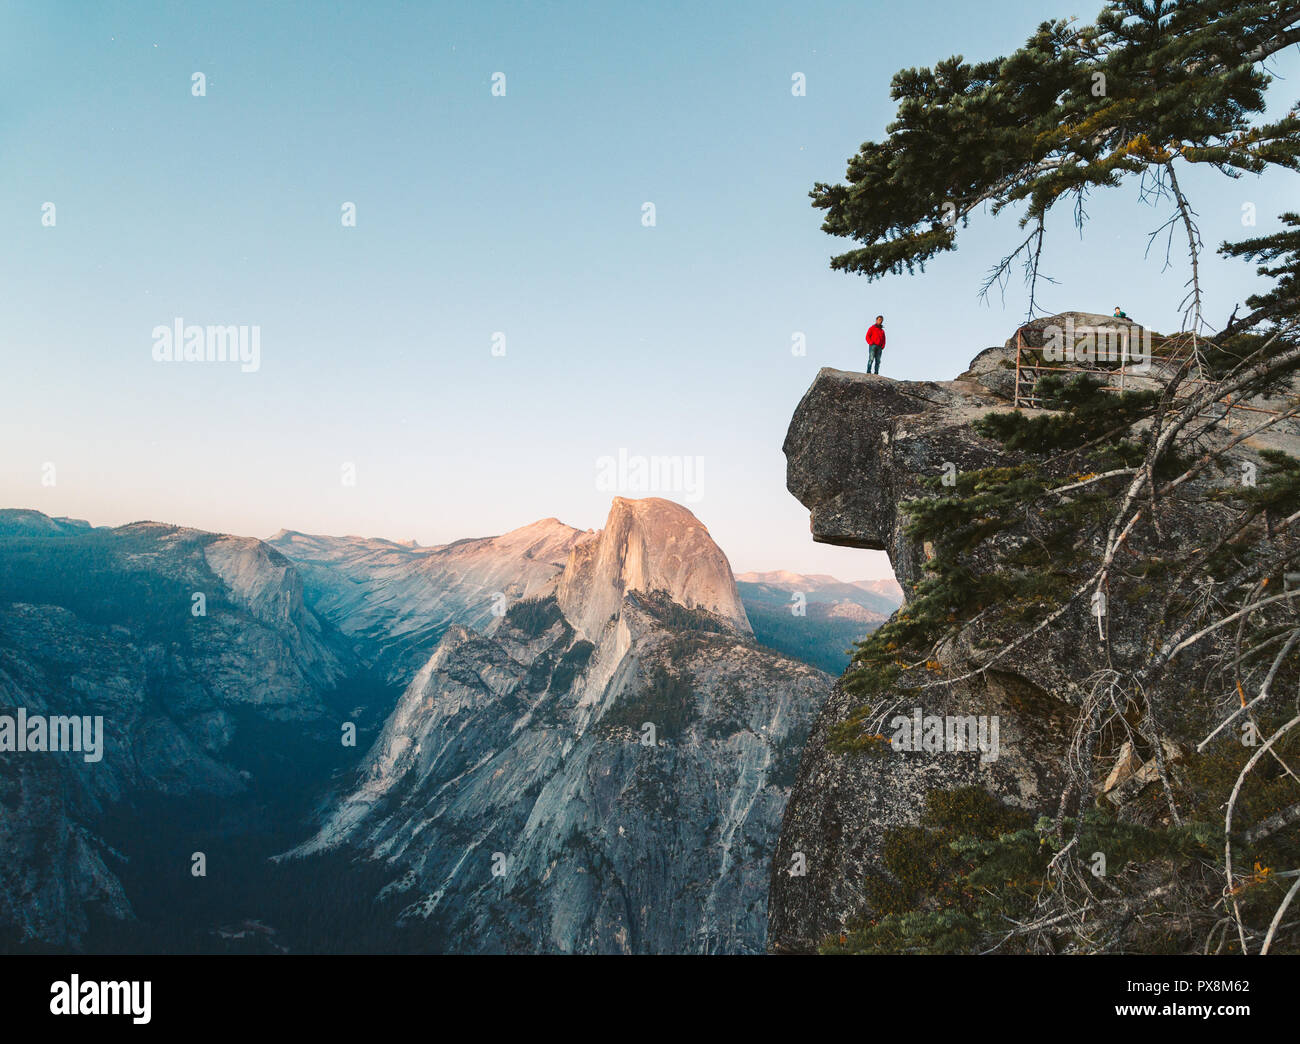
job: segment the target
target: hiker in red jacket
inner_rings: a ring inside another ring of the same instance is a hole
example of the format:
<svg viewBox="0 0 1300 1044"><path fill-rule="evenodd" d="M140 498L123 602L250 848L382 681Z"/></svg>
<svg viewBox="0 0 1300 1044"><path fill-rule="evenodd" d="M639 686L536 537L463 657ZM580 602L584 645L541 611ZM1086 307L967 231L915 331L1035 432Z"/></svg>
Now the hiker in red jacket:
<svg viewBox="0 0 1300 1044"><path fill-rule="evenodd" d="M881 357L886 341L886 337L883 328L883 316L878 315L866 335L866 341L869 347L868 364L866 372L879 374Z"/></svg>

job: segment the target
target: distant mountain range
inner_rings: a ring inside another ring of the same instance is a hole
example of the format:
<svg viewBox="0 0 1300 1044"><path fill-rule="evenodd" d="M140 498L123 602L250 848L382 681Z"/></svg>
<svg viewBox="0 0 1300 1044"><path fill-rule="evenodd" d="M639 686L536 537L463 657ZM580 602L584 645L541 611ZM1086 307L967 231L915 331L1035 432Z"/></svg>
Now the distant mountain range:
<svg viewBox="0 0 1300 1044"><path fill-rule="evenodd" d="M135 909L190 873L180 823L199 820L184 811L196 801L242 818L250 830L263 801L282 798L284 777L305 782L343 762L332 699L349 695L338 644L303 602L301 580L290 562L263 542L146 522L106 530L25 511L0 511L0 715L102 717L104 757L91 764L75 753L0 749L0 948L23 944L74 949L95 934L135 920Z"/></svg>
<svg viewBox="0 0 1300 1044"><path fill-rule="evenodd" d="M723 553L691 512L668 501L615 499L602 531L581 531L549 518L501 535L428 548L371 538L314 536L283 530L265 542L149 522L105 529L28 510L0 511L0 713L103 715L105 758L0 750L0 949L227 950L273 938L275 948L602 952L761 952L765 941L768 864L804 738L834 679L814 667L883 619L889 593L820 576L746 574L738 584ZM251 919L271 927L253 934L222 930ZM196 851L210 867L206 880L190 873Z"/></svg>
<svg viewBox="0 0 1300 1044"><path fill-rule="evenodd" d="M302 578L309 606L352 641L353 653L392 683L405 684L423 664L446 630L455 623L481 631L494 622L493 607L532 597L551 582L584 532L549 518L498 536L464 540L429 548L374 538L317 536L282 529L266 542L295 563Z"/></svg>
<svg viewBox="0 0 1300 1044"><path fill-rule="evenodd" d="M902 604L902 590L893 579L847 583L825 574L803 575L786 571L740 573L735 580L758 641L838 676L848 665L853 644L881 625Z"/></svg>

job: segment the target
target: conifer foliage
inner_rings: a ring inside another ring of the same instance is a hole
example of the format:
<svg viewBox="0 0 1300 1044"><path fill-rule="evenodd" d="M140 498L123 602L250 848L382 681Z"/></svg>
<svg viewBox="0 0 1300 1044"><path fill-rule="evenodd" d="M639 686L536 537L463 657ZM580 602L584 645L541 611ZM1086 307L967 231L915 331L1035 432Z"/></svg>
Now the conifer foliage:
<svg viewBox="0 0 1300 1044"><path fill-rule="evenodd" d="M1294 106L1278 120L1264 119L1269 57L1300 38L1300 3L1271 0L1111 0L1093 24L1058 18L1043 22L1023 46L1008 56L971 64L955 55L931 67L898 71L890 88L898 110L882 142L867 141L849 161L844 184L817 183L810 194L815 207L825 212L823 231L860 244L832 258L832 268L876 278L915 270L956 245L959 231L976 210L1018 207L1027 236L1011 253L993 265L983 290L1005 281L1018 261L1023 263L1033 306L1049 213L1064 205L1073 224L1083 227L1089 193L1137 178L1144 199L1171 203L1173 214L1153 235L1182 226L1192 267L1187 306L1189 327L1201 325L1198 262L1202 247L1192 208L1177 179L1183 164L1208 165L1231 178L1275 166L1300 170L1300 112Z"/></svg>
<svg viewBox="0 0 1300 1044"><path fill-rule="evenodd" d="M1093 24L1048 20L1012 55L971 65L960 57L894 75L897 117L883 142L867 142L849 162L846 183L813 188L827 232L859 244L832 259L833 268L874 278L913 270L956 245L959 230L977 209L1018 208L1027 238L992 267L986 291L1022 261L1033 301L1048 214L1064 204L1082 227L1089 193L1134 179L1146 200L1167 203L1173 214L1155 233L1185 234L1190 265L1183 334L1170 339L1163 389L1119 392L1090 377L1044 377L1035 390L1041 411L991 411L973 424L973 432L1002 446L1001 464L964 473L905 505L908 538L927 559L902 611L859 645L843 685L861 703L831 735L833 749L847 757L891 757L878 728L883 708L977 678L1031 643L1079 643L1070 693L1053 693L1077 715L1062 762L1063 793L1034 811L1009 809L979 788L929 793L919 822L886 830L880 872L859 883L869 913L823 947L829 952L1300 952L1300 586L1300 460L1266 443L1300 439L1300 214L1282 214L1281 229L1218 249L1257 268L1262 287L1215 332L1202 314L1200 234L1178 176L1188 165L1209 166L1229 178L1300 165L1299 110L1265 120L1269 57L1300 40L1300 3L1247 0L1111 0ZM1275 407L1228 419L1228 405L1265 394ZM952 649L964 643L969 652L952 678ZM1087 861L1099 852L1110 862L1103 874ZM1121 785L1139 765L1146 784ZM1191 348L1177 366L1179 341Z"/></svg>

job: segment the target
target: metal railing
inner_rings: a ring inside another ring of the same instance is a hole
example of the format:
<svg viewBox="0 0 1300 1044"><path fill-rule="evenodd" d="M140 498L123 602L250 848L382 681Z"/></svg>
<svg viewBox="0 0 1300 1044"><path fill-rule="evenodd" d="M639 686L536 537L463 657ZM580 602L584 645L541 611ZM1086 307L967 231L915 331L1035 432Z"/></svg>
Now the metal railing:
<svg viewBox="0 0 1300 1044"><path fill-rule="evenodd" d="M1127 335L1122 338L1119 358L1116 366L1099 366L1074 363L1062 365L1048 365L1035 355L1044 349L1025 346L1023 326L1017 330L1016 372L1013 405L1018 409L1045 409L1036 391L1039 377L1051 373L1091 374L1105 378L1100 390L1115 392L1126 391L1126 379L1132 378L1142 382L1160 381L1160 377L1148 372L1152 363L1171 363L1181 365L1187 361L1188 355L1155 355L1148 352L1141 356L1140 371L1129 364L1137 359L1129 355ZM1279 411L1246 404L1240 396L1234 401L1233 395L1227 395L1213 404L1223 406L1222 411L1209 414L1226 419L1231 411L1246 411L1280 417ZM1196 386L1214 385L1214 381L1187 377L1179 385L1193 391ZM1112 333L1109 328L1077 327L1072 331L1076 334ZM1118 384L1109 383L1118 376Z"/></svg>

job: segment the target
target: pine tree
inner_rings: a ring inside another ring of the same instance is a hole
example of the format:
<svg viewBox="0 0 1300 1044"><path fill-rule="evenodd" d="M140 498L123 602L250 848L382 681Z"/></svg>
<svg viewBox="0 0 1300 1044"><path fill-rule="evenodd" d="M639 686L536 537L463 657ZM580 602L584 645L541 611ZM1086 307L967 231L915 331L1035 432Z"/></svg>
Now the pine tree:
<svg viewBox="0 0 1300 1044"><path fill-rule="evenodd" d="M1220 253L1250 261L1265 262L1257 268L1258 275L1276 280L1276 284L1268 291L1248 297L1246 304L1254 311L1240 319L1232 317L1222 332L1227 335L1252 329L1262 323L1277 325L1279 319L1300 314L1300 214L1288 212L1280 216L1286 229L1270 235L1221 246Z"/></svg>
<svg viewBox="0 0 1300 1044"><path fill-rule="evenodd" d="M1202 247L1191 203L1182 191L1177 173L1186 164L1208 165L1233 178L1274 166L1300 170L1300 116L1295 108L1278 121L1261 121L1270 78L1264 66L1271 54L1300 39L1300 3L1263 0L1111 0L1092 25L1061 19L1043 22L1025 45L1007 57L971 64L958 55L929 68L901 70L891 81L898 114L883 142L866 142L849 162L845 184L818 183L810 193L815 207L825 211L823 231L863 244L832 258L831 268L876 277L919 269L940 253L955 248L958 229L984 204L995 214L1012 204L1024 207L1019 224L1030 231L1012 252L993 265L981 293L1005 284L1017 261L1023 262L1033 315L1048 213L1064 200L1072 205L1074 225L1084 226L1089 193L1137 176L1144 200L1171 202L1174 214L1151 237L1180 230L1187 237L1191 268L1184 326L1197 331L1204 323L1198 264Z"/></svg>

